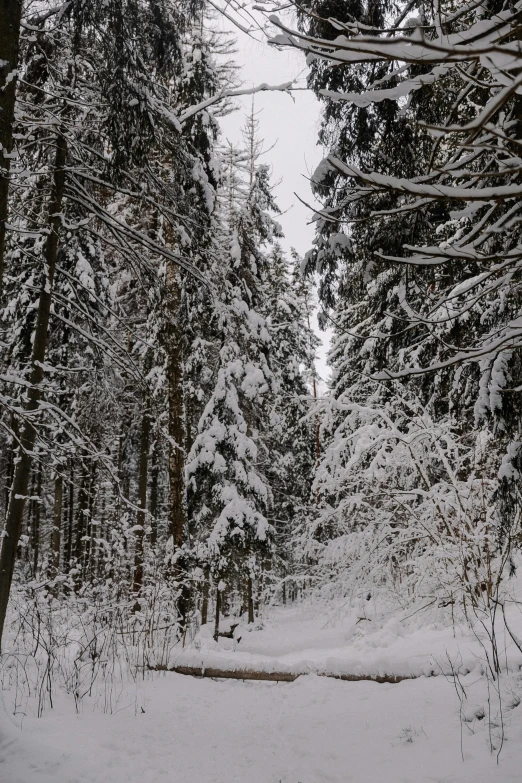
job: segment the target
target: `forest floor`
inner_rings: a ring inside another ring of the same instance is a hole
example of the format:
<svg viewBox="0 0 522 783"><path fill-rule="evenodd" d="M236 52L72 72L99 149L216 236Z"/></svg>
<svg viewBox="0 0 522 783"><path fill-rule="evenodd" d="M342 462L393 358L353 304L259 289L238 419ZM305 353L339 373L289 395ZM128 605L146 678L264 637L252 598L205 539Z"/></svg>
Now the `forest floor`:
<svg viewBox="0 0 522 783"><path fill-rule="evenodd" d="M362 667L366 653L366 669L387 668L390 662L412 671L455 656L476 661L473 670L460 676L463 692L450 676L425 676L395 684L379 684L370 681L346 682L312 673L287 683L200 679L173 673L151 673L136 683L111 683L112 714L104 713L107 685L82 700L77 713L72 698L57 690L52 707L37 719L29 699L13 716L13 693L4 692L0 718L0 780L4 783L210 783L495 783L519 782L522 763L522 679L517 666L503 676L501 710L494 684L483 673L483 656L470 635L454 634L436 623L423 629L388 621L365 637L356 618L327 617L323 611L296 609L274 610L261 626L238 641L220 639L218 646L203 633L192 654L212 653L224 659L274 660L274 667L304 665L338 666L343 651Z"/></svg>

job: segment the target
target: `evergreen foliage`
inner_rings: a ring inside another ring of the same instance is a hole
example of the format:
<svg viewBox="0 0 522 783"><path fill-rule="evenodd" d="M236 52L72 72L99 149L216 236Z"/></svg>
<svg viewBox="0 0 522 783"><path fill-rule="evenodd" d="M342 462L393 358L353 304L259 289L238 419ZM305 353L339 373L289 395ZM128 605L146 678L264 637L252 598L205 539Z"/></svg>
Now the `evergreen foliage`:
<svg viewBox="0 0 522 783"><path fill-rule="evenodd" d="M302 282L288 274L282 250L273 244L280 235L268 168L257 161L262 147L254 114L247 123L244 150L219 149L219 117L232 109L227 95L237 82L229 36L220 33L205 3L130 0L67 3L20 27L20 70L12 128L15 149L10 170L2 318L2 510L7 517L0 558L0 626L3 622L13 576L16 591L38 583L52 599L112 602L137 621L158 608L178 636L194 627L212 586L227 585L228 594L248 592L248 620L253 621L254 599L277 572L285 547L276 550L275 532L283 517L287 537L306 506L311 484L310 431L301 420L308 411L305 377L313 362L313 340L301 321ZM300 439L294 456L288 437ZM290 485L282 502L283 474Z"/></svg>

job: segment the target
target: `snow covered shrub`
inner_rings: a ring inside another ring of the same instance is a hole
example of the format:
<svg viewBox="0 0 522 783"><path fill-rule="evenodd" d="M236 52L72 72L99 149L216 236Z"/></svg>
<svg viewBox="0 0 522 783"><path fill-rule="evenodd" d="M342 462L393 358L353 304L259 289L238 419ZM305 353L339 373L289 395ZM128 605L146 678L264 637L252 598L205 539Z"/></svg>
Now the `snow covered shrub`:
<svg viewBox="0 0 522 783"><path fill-rule="evenodd" d="M441 606L459 605L466 611L491 607L506 571L509 546L501 537L492 499L496 483L494 467L488 458L489 436L486 431L471 439L461 436L445 422L437 423L419 403L394 400L386 407L363 406L341 397L324 401L325 414L332 430L318 470L314 489L320 499L317 514L299 529L299 541L304 565L315 578L320 593L328 598L341 595L355 597L379 593L406 607L413 601L431 601Z"/></svg>
<svg viewBox="0 0 522 783"><path fill-rule="evenodd" d="M11 601L0 664L0 686L14 694L18 706L30 701L39 716L54 704L57 693L62 691L72 696L78 712L84 699L89 698L104 712L110 713L117 709L122 698L128 699L128 686L141 680L149 669L166 668L172 648L181 643L175 591L162 583L143 591L140 611L136 613L132 595L120 600L106 591L85 591L82 596L72 591L58 595L44 584L33 583L28 586L17 586Z"/></svg>

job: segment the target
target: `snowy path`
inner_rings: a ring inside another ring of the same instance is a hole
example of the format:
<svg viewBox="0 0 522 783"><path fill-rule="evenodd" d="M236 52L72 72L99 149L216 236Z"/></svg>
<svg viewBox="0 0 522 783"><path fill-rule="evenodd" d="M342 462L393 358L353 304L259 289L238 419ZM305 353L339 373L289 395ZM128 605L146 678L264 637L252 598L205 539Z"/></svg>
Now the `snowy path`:
<svg viewBox="0 0 522 783"><path fill-rule="evenodd" d="M395 685L378 685L370 682L346 683L308 675L288 684L200 680L169 673L155 676L127 701L121 700L122 710L111 716L96 711L75 715L71 703L62 698L57 707L40 718L26 716L22 733L2 715L0 733L0 780L4 783L234 783L490 783L513 783L520 780L522 765L522 706L508 713L505 744L499 766L488 750L486 720L464 726L463 742L465 762L461 760L459 706L453 686L442 677L414 680Z"/></svg>
<svg viewBox="0 0 522 783"><path fill-rule="evenodd" d="M213 628L210 624L202 629L197 645L172 648L168 665L227 670L248 670L272 672L309 673L327 673L335 675L387 675L420 677L443 673L450 675L454 666L461 672L475 670L477 675L487 667L488 639L483 627L477 622L473 631L466 624L452 626L449 622L416 626L415 616L412 623L404 623L396 616L381 618L366 612L371 608L366 605L362 609L349 611L341 618L322 606L271 608L259 629L239 626L241 640L238 644L232 639L220 638L218 644L212 640ZM502 662L508 656L510 669L522 668L522 655L506 632L505 627L498 622L497 637ZM522 614L517 607L509 616L510 626L522 639ZM482 638L485 646L479 645L478 638Z"/></svg>

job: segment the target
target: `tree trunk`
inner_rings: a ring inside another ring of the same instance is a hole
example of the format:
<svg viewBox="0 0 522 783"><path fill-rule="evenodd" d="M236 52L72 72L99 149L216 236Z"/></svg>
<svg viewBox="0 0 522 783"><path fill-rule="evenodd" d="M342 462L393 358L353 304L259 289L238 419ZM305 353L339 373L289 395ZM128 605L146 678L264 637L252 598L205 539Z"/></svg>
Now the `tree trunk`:
<svg viewBox="0 0 522 783"><path fill-rule="evenodd" d="M74 520L74 462L71 458L70 464L69 487L67 510L67 539L64 554L65 568L70 569L71 561L73 554L73 542Z"/></svg>
<svg viewBox="0 0 522 783"><path fill-rule="evenodd" d="M208 606L209 602L210 580L210 570L208 566L204 570L204 581L202 593L201 620L201 624L204 625L208 622Z"/></svg>
<svg viewBox="0 0 522 783"><path fill-rule="evenodd" d="M219 627L221 607L221 592L218 585L216 592L215 618L214 635L213 639L217 642L219 638Z"/></svg>
<svg viewBox="0 0 522 783"><path fill-rule="evenodd" d="M84 538L87 532L88 495L88 477L86 467L82 459L81 466L81 478L77 501L76 520L74 542L74 556L76 563L76 567L80 569L83 559Z"/></svg>
<svg viewBox="0 0 522 783"><path fill-rule="evenodd" d="M97 550L94 519L94 507L96 494L95 489L96 485L97 463L92 459L90 469L88 499L87 537L85 552L85 573L91 585L94 579L96 566Z"/></svg>
<svg viewBox="0 0 522 783"><path fill-rule="evenodd" d="M13 436L10 449L8 441L8 460L7 479L5 489L5 511L7 512L9 501L10 489L14 475L14 471L16 451L16 441L19 435L18 419L13 414L12 421L12 426Z"/></svg>
<svg viewBox="0 0 522 783"><path fill-rule="evenodd" d="M143 570L144 536L146 519L147 497L148 467L151 416L149 406L145 405L142 418L140 441L139 475L138 488L138 502L139 510L137 513L137 524L138 528L135 533L134 540L135 547L134 560L133 592L137 599L142 588L143 580ZM139 611L139 601L137 600L135 606L135 610Z"/></svg>
<svg viewBox="0 0 522 783"><path fill-rule="evenodd" d="M253 591L253 587L252 578L248 576L247 585L247 595L248 617L248 623L254 623L255 618L254 617L254 608Z"/></svg>
<svg viewBox="0 0 522 783"><path fill-rule="evenodd" d="M100 508L98 513L99 521L98 536L101 542L108 542L108 533L106 516L107 494L106 489L102 488L101 493ZM98 545L97 549L96 568L96 577L98 581L102 579L105 571L106 555L105 546Z"/></svg>
<svg viewBox="0 0 522 783"><path fill-rule="evenodd" d="M259 575L257 584L257 588L254 601L253 602L253 607L255 612L259 613L260 608L262 599L263 589L263 565L261 562L261 567Z"/></svg>
<svg viewBox="0 0 522 783"><path fill-rule="evenodd" d="M31 562L34 545L34 531L35 527L34 523L34 519L36 504L35 498L36 496L36 476L34 472L31 478L29 492L31 499L28 505L27 522L26 526L27 544L24 548L23 557L26 564ZM20 544L18 547L18 557L20 558L22 555ZM12 482L12 474L11 476L11 484ZM8 505L7 501L6 512Z"/></svg>
<svg viewBox="0 0 522 783"><path fill-rule="evenodd" d="M0 0L0 303L3 297L4 259L9 188L10 158L12 151L16 88L17 80L16 75L18 64L20 39L22 4L21 0Z"/></svg>
<svg viewBox="0 0 522 783"><path fill-rule="evenodd" d="M53 526L51 533L51 547L50 570L50 576L53 577L59 573L60 567L60 556L61 544L62 522L63 496L63 477L59 474L55 475L54 490Z"/></svg>
<svg viewBox="0 0 522 783"><path fill-rule="evenodd" d="M65 136L61 134L57 139L56 153L48 221L49 232L44 247L45 275L40 294L31 361L30 387L27 393L24 405L26 417L21 436L21 444L14 473L0 554L0 646L1 642L14 568L17 547L20 536L37 432L31 421L38 409L41 396L41 383L44 377L44 367L48 338L48 332L53 285L56 265L63 196L65 187L65 166L67 154L67 144Z"/></svg>
<svg viewBox="0 0 522 783"><path fill-rule="evenodd" d="M39 558L40 529L41 507L42 477L42 466L40 462L38 466L36 484L36 494L37 500L33 501L34 503L31 536L32 551L33 559L33 576L36 577L38 568Z"/></svg>
<svg viewBox="0 0 522 783"><path fill-rule="evenodd" d="M167 270L168 322L167 328L169 435L169 536L172 540L174 560L173 575L179 585L180 590L177 602L180 627L183 631L187 618L190 598L188 586L185 581L186 564L181 550L185 542L186 525L185 492L185 472L183 376L182 345L179 324L179 306L180 296L178 271L172 262L168 262Z"/></svg>
<svg viewBox="0 0 522 783"><path fill-rule="evenodd" d="M157 438L156 439L152 452L151 484L150 493L150 521L151 527L150 542L152 549L156 548L158 529L157 526L158 502L159 468L159 452Z"/></svg>

